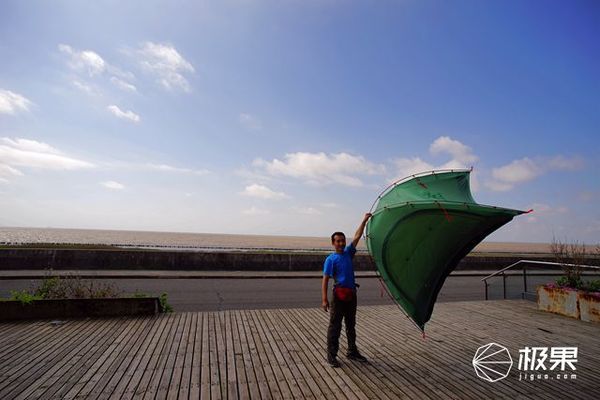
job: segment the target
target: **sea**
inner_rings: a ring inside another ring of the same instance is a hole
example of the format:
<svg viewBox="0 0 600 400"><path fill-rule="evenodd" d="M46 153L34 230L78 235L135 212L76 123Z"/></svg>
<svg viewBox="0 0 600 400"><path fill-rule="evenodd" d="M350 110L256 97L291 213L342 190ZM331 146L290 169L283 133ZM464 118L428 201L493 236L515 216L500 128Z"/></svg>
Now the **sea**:
<svg viewBox="0 0 600 400"><path fill-rule="evenodd" d="M200 251L225 251L238 250L243 251L268 250L279 251L283 250L294 251L320 251L331 250L330 238L326 236L320 237L272 235L254 235L215 233L174 232L90 229L42 228L20 227L0 227L0 244L29 244L33 243L103 245L108 245L126 248L141 248L193 250ZM549 251L549 244L539 243L484 242L475 247L474 252L497 253L545 253ZM366 251L365 242L361 241L358 247L358 251Z"/></svg>

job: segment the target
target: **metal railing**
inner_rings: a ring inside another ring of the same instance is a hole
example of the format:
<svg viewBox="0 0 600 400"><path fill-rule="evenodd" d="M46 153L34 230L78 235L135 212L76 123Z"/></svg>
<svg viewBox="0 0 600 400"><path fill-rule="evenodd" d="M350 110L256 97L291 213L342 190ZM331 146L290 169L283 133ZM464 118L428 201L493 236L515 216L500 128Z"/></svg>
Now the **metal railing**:
<svg viewBox="0 0 600 400"><path fill-rule="evenodd" d="M543 266L566 267L584 268L596 270L600 274L600 267L596 266L575 264L562 263L532 260L524 260L522 259L481 279L485 287L485 300L488 300L488 289L489 285L488 280L495 277L502 276L503 284L503 299L506 299L506 283L507 271L514 268L519 265L523 265L522 269L523 289L521 295L524 300L527 293L530 294L527 289L528 285L527 265L537 266L535 267ZM551 273L548 275L564 275L560 272L558 273Z"/></svg>

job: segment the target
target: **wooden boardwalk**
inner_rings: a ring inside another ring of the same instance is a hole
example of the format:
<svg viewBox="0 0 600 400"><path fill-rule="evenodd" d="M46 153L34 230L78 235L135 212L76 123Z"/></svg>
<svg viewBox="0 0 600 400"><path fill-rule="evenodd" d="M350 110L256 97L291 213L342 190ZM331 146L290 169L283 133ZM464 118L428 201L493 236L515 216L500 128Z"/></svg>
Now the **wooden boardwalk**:
<svg viewBox="0 0 600 400"><path fill-rule="evenodd" d="M61 398L119 399L320 398L333 399L540 398L580 399L597 397L600 386L600 326L538 311L533 303L522 301L491 301L487 302L458 302L437 304L425 339L395 306L359 306L357 318L358 346L371 361L367 364L345 360L345 338L342 334L340 354L341 368L331 369L324 360L327 314L319 309L282 309L205 312L180 312L137 318L72 319L56 325L47 320L0 324L0 399L38 399ZM518 350L526 346L579 346L575 380L548 380L520 381L517 368ZM494 383L476 377L471 361L477 348L492 341L507 346L515 363L509 377Z"/></svg>

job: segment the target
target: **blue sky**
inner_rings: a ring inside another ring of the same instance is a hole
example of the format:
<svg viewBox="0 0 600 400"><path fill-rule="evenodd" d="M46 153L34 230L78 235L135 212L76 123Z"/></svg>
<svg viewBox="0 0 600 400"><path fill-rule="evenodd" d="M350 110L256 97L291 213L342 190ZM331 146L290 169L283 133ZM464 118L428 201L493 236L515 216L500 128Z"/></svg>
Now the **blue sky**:
<svg viewBox="0 0 600 400"><path fill-rule="evenodd" d="M0 225L300 235L326 235L337 229L352 231L378 194L390 182L411 173L433 168L474 166L472 186L476 200L482 203L524 209L535 208L535 213L520 217L489 237L499 241L550 241L552 237L600 243L600 188L598 152L600 148L600 7L597 2L482 1L236 1L204 2L123 2L115 1L1 2L0 12Z"/></svg>

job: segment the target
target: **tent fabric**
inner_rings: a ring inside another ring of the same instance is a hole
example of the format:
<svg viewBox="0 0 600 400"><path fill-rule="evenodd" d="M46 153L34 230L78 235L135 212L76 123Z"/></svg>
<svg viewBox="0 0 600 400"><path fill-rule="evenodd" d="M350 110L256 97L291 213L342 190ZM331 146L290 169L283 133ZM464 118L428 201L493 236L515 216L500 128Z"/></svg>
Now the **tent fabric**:
<svg viewBox="0 0 600 400"><path fill-rule="evenodd" d="M385 284L393 297L422 331L431 316L435 302L445 280L461 259L488 235L510 221L513 217L526 211L477 204L471 194L469 180L470 170L449 170L413 175L390 186L378 198L366 227L366 241L368 249Z"/></svg>

